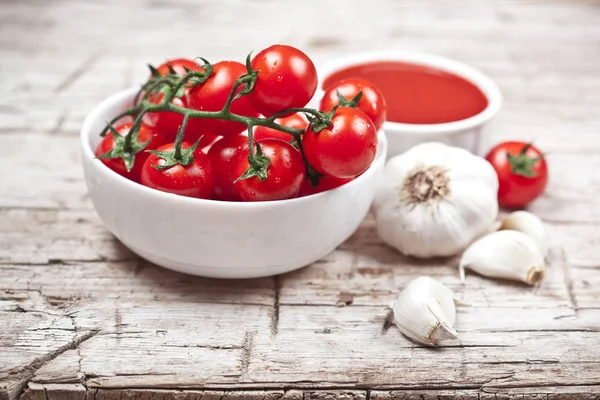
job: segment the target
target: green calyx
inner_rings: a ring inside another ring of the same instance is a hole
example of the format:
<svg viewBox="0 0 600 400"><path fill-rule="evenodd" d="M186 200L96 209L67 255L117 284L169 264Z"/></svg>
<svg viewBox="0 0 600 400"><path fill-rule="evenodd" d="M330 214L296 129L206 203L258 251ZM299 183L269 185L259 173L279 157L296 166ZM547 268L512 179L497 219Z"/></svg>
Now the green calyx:
<svg viewBox="0 0 600 400"><path fill-rule="evenodd" d="M327 128L332 125L332 119L339 105L337 105L329 112L319 112L312 115L308 114L305 115L309 121L309 125L312 131L316 133L320 132L322 130Z"/></svg>
<svg viewBox="0 0 600 400"><path fill-rule="evenodd" d="M132 140L128 141L126 136L121 136L113 126L109 126L109 129L114 141L114 146L112 150L98 156L99 159L108 159L121 158L123 161L128 172L133 168L136 154L142 151L149 145L150 141L142 142L138 141L138 132L131 133L133 134Z"/></svg>
<svg viewBox="0 0 600 400"><path fill-rule="evenodd" d="M338 97L338 105L341 106L349 107L353 108L357 108L358 104L362 97L364 92L360 91L351 99L348 99L343 96L340 92L341 91L337 90L336 93Z"/></svg>
<svg viewBox="0 0 600 400"><path fill-rule="evenodd" d="M185 149L182 148L181 143L176 144L174 149L169 151L161 151L149 150L148 152L164 160L166 162L162 165L157 165L153 166L155 169L160 171L168 169L178 164L184 166L191 164L194 160L194 153L198 146L200 142L201 138L199 138L193 145Z"/></svg>
<svg viewBox="0 0 600 400"><path fill-rule="evenodd" d="M516 156L509 153L507 154L507 158L509 162L511 167L511 171L515 174L520 175L526 177L533 178L538 175L533 171L533 166L543 157L535 157L533 158L527 157L526 153L531 146L531 144L526 144L523 148L521 152Z"/></svg>

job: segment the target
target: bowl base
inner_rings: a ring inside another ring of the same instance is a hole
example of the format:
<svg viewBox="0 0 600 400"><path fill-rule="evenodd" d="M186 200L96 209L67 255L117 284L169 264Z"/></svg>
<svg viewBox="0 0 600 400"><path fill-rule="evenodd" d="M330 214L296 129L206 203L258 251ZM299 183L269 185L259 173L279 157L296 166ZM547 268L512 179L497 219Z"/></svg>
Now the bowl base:
<svg viewBox="0 0 600 400"><path fill-rule="evenodd" d="M193 264L183 263L167 259L148 253L126 243L121 241L123 245L142 258L164 268L183 273L208 278L231 279L247 279L268 277L289 272L311 265L315 260L302 263L287 263L268 266L254 267L237 267L233 268L229 267L203 266Z"/></svg>

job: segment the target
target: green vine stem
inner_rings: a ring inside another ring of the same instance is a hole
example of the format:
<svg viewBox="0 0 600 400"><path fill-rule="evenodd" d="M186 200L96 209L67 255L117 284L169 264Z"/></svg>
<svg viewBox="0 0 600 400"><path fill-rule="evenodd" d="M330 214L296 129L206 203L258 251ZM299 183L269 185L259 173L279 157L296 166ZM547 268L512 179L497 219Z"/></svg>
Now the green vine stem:
<svg viewBox="0 0 600 400"><path fill-rule="evenodd" d="M122 151L131 156L144 149L139 146L132 146L137 140L143 117L146 113L169 112L181 114L184 118L176 138L175 148L172 154L150 151L168 162L160 168L177 163L184 165L190 164L189 156L194 151L182 150L181 144L186 126L190 118L218 119L242 123L248 128L249 158L250 167L239 179L245 179L252 176L256 176L263 180L267 178L267 168L270 162L256 143L253 134L253 126L263 126L289 134L294 137L297 146L304 160L308 177L313 185L317 185L321 175L309 163L305 155L301 139L305 129L286 127L274 121L281 116L296 113L304 113L309 121L311 128L317 132L330 125L333 112L323 112L309 108L294 108L283 110L267 118L246 116L232 113L230 109L232 102L251 92L255 84L258 72L251 69L247 61L248 72L236 80L221 111L202 111L174 105L173 98L182 96L182 89L203 84L213 72L213 66L207 61L202 59L204 63L199 70L188 70L184 76L178 75L171 70L167 76L161 76L155 68L150 65L151 77L140 89L136 95L134 106L124 111L111 120L101 132L101 136L105 135L116 121L127 116L133 117L134 121L125 138ZM125 157L116 150L101 156L105 158ZM162 97L159 102L151 102L151 96L161 93ZM191 146L195 149L199 142Z"/></svg>

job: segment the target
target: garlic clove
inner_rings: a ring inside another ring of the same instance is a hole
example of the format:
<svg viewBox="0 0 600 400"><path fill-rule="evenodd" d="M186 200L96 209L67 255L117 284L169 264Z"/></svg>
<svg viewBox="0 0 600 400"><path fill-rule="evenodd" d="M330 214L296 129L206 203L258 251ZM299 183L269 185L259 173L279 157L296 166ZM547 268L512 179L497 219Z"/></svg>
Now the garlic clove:
<svg viewBox="0 0 600 400"><path fill-rule="evenodd" d="M456 338L459 334L451 327L454 323L456 314L454 300L452 291L440 282L428 277L420 277L411 281L400 293L397 299L389 306L393 309L394 323L403 334L416 342L430 346L435 346L439 340Z"/></svg>
<svg viewBox="0 0 600 400"><path fill-rule="evenodd" d="M548 248L547 243L547 236L545 227L543 221L538 216L526 211L517 211L512 213L501 222L500 230L516 230L524 233L533 239L544 257L547 253Z"/></svg>
<svg viewBox="0 0 600 400"><path fill-rule="evenodd" d="M514 230L502 230L483 237L469 246L462 256L459 266L459 270L461 281L465 281L465 268L470 269L483 276L520 281L530 285L534 285L542 280L545 272L545 265L543 255L534 240L522 232Z"/></svg>

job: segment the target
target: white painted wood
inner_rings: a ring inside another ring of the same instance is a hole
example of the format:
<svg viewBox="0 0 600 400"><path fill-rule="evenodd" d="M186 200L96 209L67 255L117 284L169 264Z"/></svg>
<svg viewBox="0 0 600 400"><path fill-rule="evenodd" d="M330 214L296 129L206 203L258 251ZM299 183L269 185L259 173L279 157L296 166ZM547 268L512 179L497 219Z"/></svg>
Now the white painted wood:
<svg viewBox="0 0 600 400"><path fill-rule="evenodd" d="M600 213L600 114L600 23L600 8L592 1L547 2L413 1L311 0L300 2L243 0L105 1L0 1L0 399L199 399L522 399L597 399L600 395ZM468 275L466 286L459 283L455 259L420 262L401 256L378 241L371 216L342 247L311 267L280 277L246 281L221 281L192 277L161 269L135 257L109 234L98 219L87 196L80 165L77 133L87 112L102 99L145 78L145 62L158 63L170 57L203 55L210 59L243 58L247 51L260 49L276 41L299 46L319 63L347 52L389 48L433 52L475 65L498 82L506 100L493 128L494 142L509 139L533 140L548 153L551 175L548 191L529 208L547 222L551 243L548 274L540 287L532 288ZM451 287L468 307L459 307L456 326L460 341L445 342L440 349L424 349L407 340L394 328L381 333L389 301L404 284L420 274L432 275Z"/></svg>

